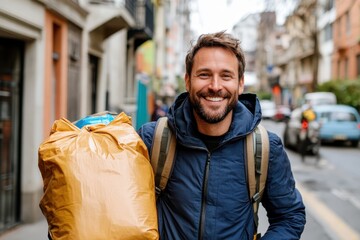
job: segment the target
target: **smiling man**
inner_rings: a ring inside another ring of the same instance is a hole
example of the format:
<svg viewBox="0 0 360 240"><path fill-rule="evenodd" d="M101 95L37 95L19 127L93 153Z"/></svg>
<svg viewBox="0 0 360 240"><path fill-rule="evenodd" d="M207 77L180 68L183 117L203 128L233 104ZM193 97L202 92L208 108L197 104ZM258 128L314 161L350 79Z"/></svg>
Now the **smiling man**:
<svg viewBox="0 0 360 240"><path fill-rule="evenodd" d="M231 122L232 114L230 114L236 105L238 100L238 96L243 90L244 83L243 76L239 75L239 70L237 59L233 53L229 50L221 47L204 47L199 49L193 60L193 68L185 74L186 88L189 93L190 101L195 112L194 116L199 128L199 132L214 136L226 133ZM242 70L244 67L241 62Z"/></svg>
<svg viewBox="0 0 360 240"><path fill-rule="evenodd" d="M245 140L246 135L252 133L261 120L261 108L255 94L243 94L244 82L245 59L239 41L225 32L201 35L195 45L191 48L186 57L186 70L185 79L187 92L178 96L167 114L169 127L176 137L176 150L173 169L165 189L157 199L160 239L237 239L253 239L256 228L251 199L247 188ZM279 137L268 131L270 146L268 175L262 203L267 212L270 226L262 239L300 239L305 223L305 208L300 194L296 188L289 160ZM156 122L150 122L141 127L138 132L150 151L153 142Z"/></svg>

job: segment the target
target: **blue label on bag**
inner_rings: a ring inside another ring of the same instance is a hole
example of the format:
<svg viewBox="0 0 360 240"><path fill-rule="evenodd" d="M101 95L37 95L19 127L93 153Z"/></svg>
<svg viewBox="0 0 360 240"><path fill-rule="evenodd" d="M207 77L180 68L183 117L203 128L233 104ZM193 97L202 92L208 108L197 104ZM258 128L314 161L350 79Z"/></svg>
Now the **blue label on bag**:
<svg viewBox="0 0 360 240"><path fill-rule="evenodd" d="M99 124L103 124L107 125L108 124L112 121L114 120L115 116L111 114L107 113L108 114L100 115L91 115L83 118L74 123L79 128L81 128L85 126Z"/></svg>

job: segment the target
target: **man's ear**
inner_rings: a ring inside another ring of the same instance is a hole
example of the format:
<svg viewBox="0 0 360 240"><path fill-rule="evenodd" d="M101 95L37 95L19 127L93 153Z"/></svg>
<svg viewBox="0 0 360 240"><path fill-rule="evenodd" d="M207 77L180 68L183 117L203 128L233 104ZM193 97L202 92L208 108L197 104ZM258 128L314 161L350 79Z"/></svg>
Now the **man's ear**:
<svg viewBox="0 0 360 240"><path fill-rule="evenodd" d="M243 93L244 89L244 74L241 79L239 81L239 90L238 88L239 91L239 95Z"/></svg>
<svg viewBox="0 0 360 240"><path fill-rule="evenodd" d="M186 91L189 92L190 86L190 77L186 72L185 77L185 83Z"/></svg>

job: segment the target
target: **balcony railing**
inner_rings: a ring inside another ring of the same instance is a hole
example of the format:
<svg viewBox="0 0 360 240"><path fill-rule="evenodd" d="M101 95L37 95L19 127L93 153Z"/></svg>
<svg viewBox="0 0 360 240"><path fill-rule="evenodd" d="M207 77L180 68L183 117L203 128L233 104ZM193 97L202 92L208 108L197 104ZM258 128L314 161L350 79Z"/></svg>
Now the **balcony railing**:
<svg viewBox="0 0 360 240"><path fill-rule="evenodd" d="M91 4L95 4L110 5L117 7L125 7L129 12L132 16L134 18L136 18L136 0L89 0L90 5Z"/></svg>
<svg viewBox="0 0 360 240"><path fill-rule="evenodd" d="M134 0L125 0L125 7L130 13L135 19L136 17L136 2L138 1Z"/></svg>
<svg viewBox="0 0 360 240"><path fill-rule="evenodd" d="M135 27L129 30L129 32L128 37L136 39L135 44L135 48L136 48L144 42L152 38L153 37L154 27L154 8L153 4L151 0L138 0L137 2L136 23Z"/></svg>
<svg viewBox="0 0 360 240"><path fill-rule="evenodd" d="M148 28L151 33L151 37L152 36L154 29L154 9L153 5L150 0L147 0L145 4L145 10L146 8L145 14L146 18L145 27L147 30Z"/></svg>

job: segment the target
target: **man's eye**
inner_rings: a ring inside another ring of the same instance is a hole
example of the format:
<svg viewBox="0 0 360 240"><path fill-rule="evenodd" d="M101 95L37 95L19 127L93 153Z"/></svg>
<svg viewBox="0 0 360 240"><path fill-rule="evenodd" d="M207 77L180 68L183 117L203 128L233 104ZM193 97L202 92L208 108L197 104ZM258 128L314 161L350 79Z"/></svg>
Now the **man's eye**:
<svg viewBox="0 0 360 240"><path fill-rule="evenodd" d="M224 74L223 76L222 74L222 78L226 80L231 80L232 79L232 75L228 74Z"/></svg>
<svg viewBox="0 0 360 240"><path fill-rule="evenodd" d="M201 73L197 75L199 76L197 77L202 78L207 78L211 75L207 73Z"/></svg>

